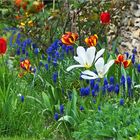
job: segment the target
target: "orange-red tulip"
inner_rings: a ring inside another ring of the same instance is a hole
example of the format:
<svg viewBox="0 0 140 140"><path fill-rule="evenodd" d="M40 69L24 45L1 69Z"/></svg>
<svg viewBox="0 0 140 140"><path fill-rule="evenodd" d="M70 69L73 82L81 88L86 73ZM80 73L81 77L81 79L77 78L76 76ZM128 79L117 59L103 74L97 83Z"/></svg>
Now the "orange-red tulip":
<svg viewBox="0 0 140 140"><path fill-rule="evenodd" d="M78 38L78 34L77 33L67 32L63 35L62 34L61 42L66 45L73 45L76 41Z"/></svg>
<svg viewBox="0 0 140 140"><path fill-rule="evenodd" d="M123 62L124 68L126 68L130 66L131 62L131 60L124 60Z"/></svg>
<svg viewBox="0 0 140 140"><path fill-rule="evenodd" d="M117 59L115 61L116 64L122 63L124 60L124 55L120 54L117 56Z"/></svg>
<svg viewBox="0 0 140 140"><path fill-rule="evenodd" d="M15 2L14 0L15 4L19 9L22 8L25 10L27 9L27 4L28 4L27 0L15 0Z"/></svg>
<svg viewBox="0 0 140 140"><path fill-rule="evenodd" d="M131 60L125 60L124 55L120 54L117 56L117 59L115 61L116 64L119 64L124 66L124 68L126 68L130 66L131 62Z"/></svg>
<svg viewBox="0 0 140 140"><path fill-rule="evenodd" d="M87 38L85 38L85 42L89 47L96 46L97 45L98 37L96 34L93 35Z"/></svg>

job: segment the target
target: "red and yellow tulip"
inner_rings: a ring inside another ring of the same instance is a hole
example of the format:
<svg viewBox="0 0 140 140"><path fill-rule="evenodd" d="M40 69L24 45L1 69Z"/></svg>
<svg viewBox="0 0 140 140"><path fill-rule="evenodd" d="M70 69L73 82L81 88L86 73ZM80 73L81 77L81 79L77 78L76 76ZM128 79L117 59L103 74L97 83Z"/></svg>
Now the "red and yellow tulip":
<svg viewBox="0 0 140 140"><path fill-rule="evenodd" d="M29 70L31 66L30 61L28 59L24 59L26 60L20 62L20 67L25 70L28 71L29 71Z"/></svg>
<svg viewBox="0 0 140 140"><path fill-rule="evenodd" d="M97 45L98 37L96 34L93 35L89 37L85 38L85 42L89 47L96 46Z"/></svg>
<svg viewBox="0 0 140 140"><path fill-rule="evenodd" d="M18 77L22 78L23 76L29 72L31 73L35 73L35 68L32 67L30 61L27 59L26 59L20 62L20 68L24 70L24 72L18 74Z"/></svg>
<svg viewBox="0 0 140 140"><path fill-rule="evenodd" d="M67 32L63 35L62 34L61 42L66 45L73 45L76 41L78 38L78 34L77 33Z"/></svg>
<svg viewBox="0 0 140 140"><path fill-rule="evenodd" d="M115 64L119 64L124 66L124 68L126 68L130 66L131 62L131 60L125 60L125 59L123 54L119 54L117 57L116 61L115 59Z"/></svg>

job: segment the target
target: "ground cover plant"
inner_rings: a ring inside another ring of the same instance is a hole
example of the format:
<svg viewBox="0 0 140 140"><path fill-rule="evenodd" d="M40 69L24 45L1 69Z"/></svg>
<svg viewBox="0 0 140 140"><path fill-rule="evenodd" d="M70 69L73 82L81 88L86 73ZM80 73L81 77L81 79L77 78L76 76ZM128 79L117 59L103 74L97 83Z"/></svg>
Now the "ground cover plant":
<svg viewBox="0 0 140 140"><path fill-rule="evenodd" d="M116 21L112 18L114 15L114 7L118 8L115 1L99 1L99 2L84 0L75 1L71 0L67 1L55 0L38 1L26 0L21 0L7 1L5 0L0 7L2 13L0 27L0 133L1 139L36 139L47 140L52 139L57 140L61 139L79 140L114 139L118 140L129 139L140 139L140 102L139 98L140 94L140 82L139 78L140 72L140 65L137 56L137 50L135 47L132 52L127 52L121 53L118 42L122 40L119 38L113 39L110 45L108 42L107 34L111 25ZM120 1L120 7L127 6L125 1ZM12 17L13 21L9 21Z"/></svg>

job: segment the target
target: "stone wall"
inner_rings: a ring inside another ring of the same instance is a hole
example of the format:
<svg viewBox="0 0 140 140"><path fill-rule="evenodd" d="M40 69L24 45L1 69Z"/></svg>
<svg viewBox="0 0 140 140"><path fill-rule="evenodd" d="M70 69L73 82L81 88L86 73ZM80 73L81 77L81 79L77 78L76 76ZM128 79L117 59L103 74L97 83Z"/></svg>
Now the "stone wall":
<svg viewBox="0 0 140 140"><path fill-rule="evenodd" d="M118 32L122 39L120 42L120 48L123 52L126 51L132 52L132 48L133 50L136 46L137 50L139 59L140 61L140 0L136 1L132 0L130 2L130 7L125 11L124 12L122 16L123 16L121 21L121 25L119 29L118 28Z"/></svg>

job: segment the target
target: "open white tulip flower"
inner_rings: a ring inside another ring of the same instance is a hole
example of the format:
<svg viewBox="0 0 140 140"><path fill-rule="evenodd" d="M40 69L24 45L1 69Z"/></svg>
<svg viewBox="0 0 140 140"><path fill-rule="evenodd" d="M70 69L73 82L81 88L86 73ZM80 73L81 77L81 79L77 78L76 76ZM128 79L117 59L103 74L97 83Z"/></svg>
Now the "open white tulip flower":
<svg viewBox="0 0 140 140"><path fill-rule="evenodd" d="M108 71L110 67L114 64L114 60L110 60L107 64L104 64L104 60L101 56L101 58L99 58L95 64L95 69L96 67L97 74L92 71L88 70L86 70L83 72L82 73L81 77L84 79L92 79L103 78L104 76Z"/></svg>
<svg viewBox="0 0 140 140"><path fill-rule="evenodd" d="M105 50L106 49L102 49L96 53L96 49L95 47L91 47L86 50L85 49L84 47L80 46L78 47L77 48L77 55L79 56L74 56L74 59L80 64L69 66L66 70L68 71L73 70L71 69L81 67L90 68L92 66L93 62L96 62L97 61L99 57L101 57Z"/></svg>

